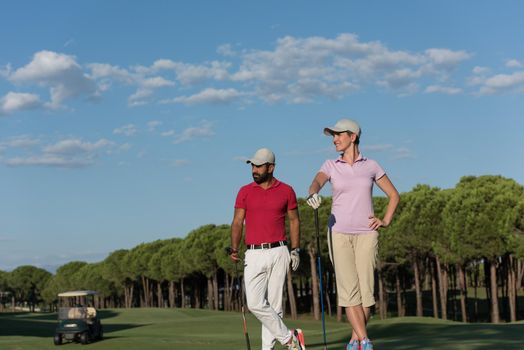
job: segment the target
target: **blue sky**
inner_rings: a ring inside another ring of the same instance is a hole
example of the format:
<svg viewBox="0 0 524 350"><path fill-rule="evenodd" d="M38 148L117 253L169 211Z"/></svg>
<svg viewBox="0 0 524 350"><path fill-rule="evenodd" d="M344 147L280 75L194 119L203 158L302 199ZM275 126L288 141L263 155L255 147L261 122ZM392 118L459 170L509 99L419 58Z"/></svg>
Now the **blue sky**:
<svg viewBox="0 0 524 350"><path fill-rule="evenodd" d="M311 179L325 159L337 157L330 141L321 131L344 116L357 120L363 129L361 151L380 163L400 191L408 191L419 182L443 188L453 187L463 175L501 174L524 184L523 130L524 80L523 2L503 1L185 1L20 1L4 3L0 16L0 253L0 269L9 270L26 263L51 269L73 260L100 261L112 251L159 239L184 236L199 225L230 223L238 187L251 181L250 169L243 161L261 147L273 148L277 157L276 176L294 187L299 196L305 196Z"/></svg>

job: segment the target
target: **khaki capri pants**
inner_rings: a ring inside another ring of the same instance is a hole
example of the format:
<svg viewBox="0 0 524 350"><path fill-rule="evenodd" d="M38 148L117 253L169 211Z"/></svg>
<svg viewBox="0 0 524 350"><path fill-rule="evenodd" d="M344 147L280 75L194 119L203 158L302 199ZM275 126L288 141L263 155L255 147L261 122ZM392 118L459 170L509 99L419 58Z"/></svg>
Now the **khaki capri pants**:
<svg viewBox="0 0 524 350"><path fill-rule="evenodd" d="M370 307L375 304L374 291L374 271L376 264L376 260L378 249L378 231L372 231L368 233L354 234L347 234L334 231L332 233L333 251L331 248L331 243L329 238L330 230L328 230L328 241L330 257L332 264L334 254L334 262L338 301L338 305L344 307L361 305L364 307Z"/></svg>

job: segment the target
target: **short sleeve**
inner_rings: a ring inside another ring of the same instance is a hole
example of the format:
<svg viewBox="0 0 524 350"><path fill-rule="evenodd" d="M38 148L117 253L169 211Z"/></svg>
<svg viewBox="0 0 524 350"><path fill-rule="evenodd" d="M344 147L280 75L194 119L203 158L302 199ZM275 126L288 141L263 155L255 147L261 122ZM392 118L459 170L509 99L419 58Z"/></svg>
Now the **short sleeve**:
<svg viewBox="0 0 524 350"><path fill-rule="evenodd" d="M244 209L246 209L246 199L247 191L244 189L246 188L241 188L238 193L236 199L235 204L235 208Z"/></svg>
<svg viewBox="0 0 524 350"><path fill-rule="evenodd" d="M329 180L331 177L333 166L332 161L328 160L326 160L321 167L319 171L320 172L321 172L328 176Z"/></svg>
<svg viewBox="0 0 524 350"><path fill-rule="evenodd" d="M288 212L290 210L296 209L298 206L297 201L296 194L292 187L289 187L288 196L287 208Z"/></svg>
<svg viewBox="0 0 524 350"><path fill-rule="evenodd" d="M376 181L383 177L386 173L382 167L376 162L374 162L374 168L373 166L374 176L374 180Z"/></svg>

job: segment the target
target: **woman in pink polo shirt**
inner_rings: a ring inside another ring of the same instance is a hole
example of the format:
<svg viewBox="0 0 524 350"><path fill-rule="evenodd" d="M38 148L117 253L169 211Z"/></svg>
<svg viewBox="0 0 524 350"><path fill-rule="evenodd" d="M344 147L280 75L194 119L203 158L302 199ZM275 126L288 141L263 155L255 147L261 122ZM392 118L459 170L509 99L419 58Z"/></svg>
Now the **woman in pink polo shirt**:
<svg viewBox="0 0 524 350"><path fill-rule="evenodd" d="M332 127L325 128L324 133L332 137L337 152L341 154L339 158L325 161L309 188L309 196L307 202L312 208L317 209L322 201L318 193L328 180L332 186L332 208L329 220L330 255L335 268L338 300L338 305L345 307L347 317L352 326L353 332L346 350L373 350L373 346L368 337L366 325L370 315L370 307L375 304L374 293L374 272L378 243L378 228L389 226L399 201L399 194L385 172L377 162L363 156L359 150L361 129L355 121L348 119L341 119ZM372 190L375 182L389 198L386 213L382 219L374 216L372 197Z"/></svg>

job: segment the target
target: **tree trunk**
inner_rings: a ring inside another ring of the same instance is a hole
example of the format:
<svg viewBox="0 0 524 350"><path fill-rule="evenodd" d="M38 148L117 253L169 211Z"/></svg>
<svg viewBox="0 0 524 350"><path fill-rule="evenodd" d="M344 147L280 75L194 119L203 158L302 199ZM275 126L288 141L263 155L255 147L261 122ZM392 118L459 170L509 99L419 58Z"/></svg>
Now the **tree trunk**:
<svg viewBox="0 0 524 350"><path fill-rule="evenodd" d="M175 302L176 304L176 286L175 281L170 281L169 284L169 304L171 308L175 308L176 307Z"/></svg>
<svg viewBox="0 0 524 350"><path fill-rule="evenodd" d="M148 278L142 275L141 277L143 289L143 306L145 307L149 307L150 305L150 299L149 301L150 293L149 282Z"/></svg>
<svg viewBox="0 0 524 350"><path fill-rule="evenodd" d="M219 308L219 299L218 280L218 274L216 269L213 274L213 298L214 304L213 302L214 308L214 310L218 310Z"/></svg>
<svg viewBox="0 0 524 350"><path fill-rule="evenodd" d="M207 305L208 309L212 310L214 309L213 294L213 286L212 277L209 277L207 280Z"/></svg>
<svg viewBox="0 0 524 350"><path fill-rule="evenodd" d="M396 288L397 308L397 313L398 317L403 317L404 315L404 307L403 302L401 285L400 278L400 272L398 269L395 275Z"/></svg>
<svg viewBox="0 0 524 350"><path fill-rule="evenodd" d="M492 262L490 265L490 276L491 282L490 280L491 298L491 323L500 323L500 317L498 299L498 290L497 279L496 262Z"/></svg>
<svg viewBox="0 0 524 350"><path fill-rule="evenodd" d="M524 274L524 262L520 260L516 260L518 261L517 268L516 286L516 290L519 291L522 287L523 280Z"/></svg>
<svg viewBox="0 0 524 350"><path fill-rule="evenodd" d="M433 317L437 319L439 315L438 310L437 288L437 284L435 274L436 276L437 271L435 267L436 263L434 259L432 259L431 262L431 268L430 272L431 276L432 301L433 311Z"/></svg>
<svg viewBox="0 0 524 350"><path fill-rule="evenodd" d="M382 270L383 267L381 263L378 270L378 274L379 304L379 316L381 320L385 319L387 316L387 303L385 294L384 283L384 278Z"/></svg>
<svg viewBox="0 0 524 350"><path fill-rule="evenodd" d="M308 253L310 258L311 280L311 284L313 303L313 312L315 320L320 320L319 287L319 277L316 264L317 264L316 252L311 242L308 246Z"/></svg>
<svg viewBox="0 0 524 350"><path fill-rule="evenodd" d="M294 289L292 281L292 275L290 270L288 270L287 277L287 283L288 301L289 299L291 317L294 321L298 318L296 301Z"/></svg>
<svg viewBox="0 0 524 350"><path fill-rule="evenodd" d="M180 281L181 299L181 308L185 308L185 291L184 282L184 278L181 278Z"/></svg>
<svg viewBox="0 0 524 350"><path fill-rule="evenodd" d="M475 299L474 306L474 321L478 321L478 294L479 280L480 270L480 266L477 261L475 264L474 276L473 274L474 282L474 301Z"/></svg>
<svg viewBox="0 0 524 350"><path fill-rule="evenodd" d="M160 308L164 307L164 301L162 287L162 283L163 282L159 281L157 283L157 300L158 306L156 307Z"/></svg>
<svg viewBox="0 0 524 350"><path fill-rule="evenodd" d="M229 311L232 309L230 308L231 302L231 288L229 276L226 272L224 275L224 284L223 303L224 311Z"/></svg>
<svg viewBox="0 0 524 350"><path fill-rule="evenodd" d="M437 255L436 259L437 273L438 278L440 295L441 307L441 313L442 319L447 320L447 276L446 269L442 269L440 262L440 260Z"/></svg>
<svg viewBox="0 0 524 350"><path fill-rule="evenodd" d="M510 254L508 257L508 275L507 279L508 287L508 297L510 313L510 322L516 322L517 319L516 314L516 294L517 290L516 289L515 270L515 266L513 256Z"/></svg>
<svg viewBox="0 0 524 350"><path fill-rule="evenodd" d="M420 282L420 274L418 261L418 257L414 256L412 258L413 261L412 265L414 273L415 284L416 298L416 316L422 317L423 315L422 294Z"/></svg>
<svg viewBox="0 0 524 350"><path fill-rule="evenodd" d="M343 318L344 307L343 309L343 307L338 305L338 302L337 305L337 316L336 318L337 322L342 322Z"/></svg>
<svg viewBox="0 0 524 350"><path fill-rule="evenodd" d="M326 311L330 318L332 316L332 312L331 301L329 290L330 290L329 285L325 285L325 289L324 287L325 292L326 310Z"/></svg>
<svg viewBox="0 0 524 350"><path fill-rule="evenodd" d="M451 289L450 287L451 292L452 302L452 319L455 320L457 319L457 300L456 296L457 292L457 288L456 284L457 280L457 273L456 268L453 264L448 266L449 270L449 276L448 280L451 284Z"/></svg>
<svg viewBox="0 0 524 350"><path fill-rule="evenodd" d="M458 284L460 291L460 302L461 306L462 322L468 322L467 307L467 287L466 276L464 272L463 266L461 264L457 264L458 278Z"/></svg>

